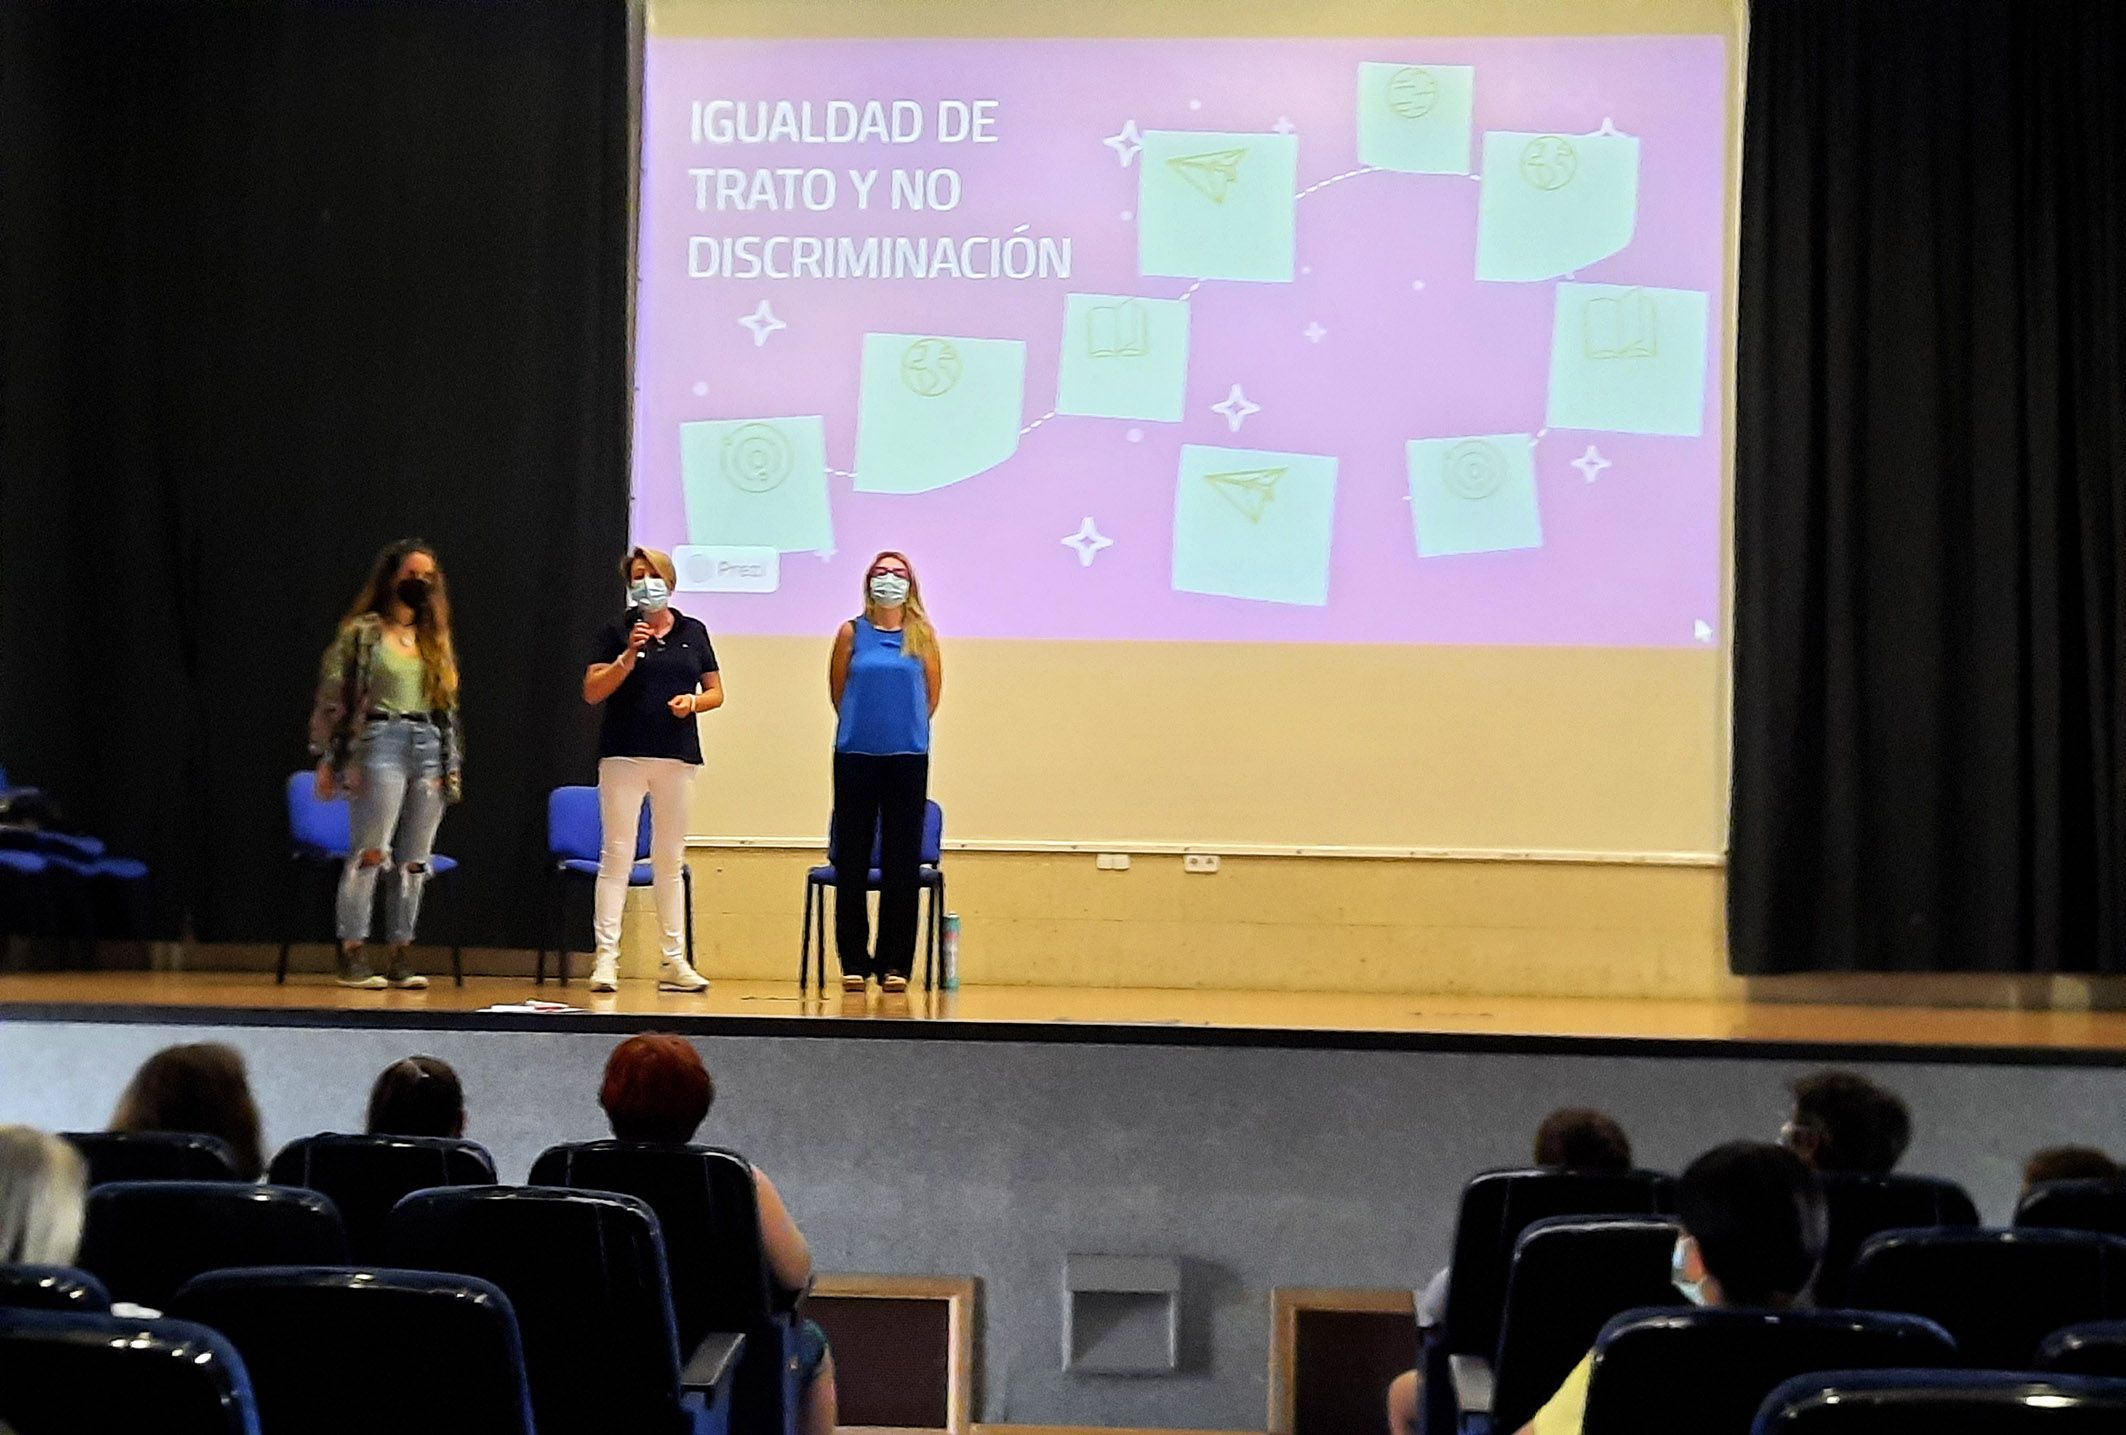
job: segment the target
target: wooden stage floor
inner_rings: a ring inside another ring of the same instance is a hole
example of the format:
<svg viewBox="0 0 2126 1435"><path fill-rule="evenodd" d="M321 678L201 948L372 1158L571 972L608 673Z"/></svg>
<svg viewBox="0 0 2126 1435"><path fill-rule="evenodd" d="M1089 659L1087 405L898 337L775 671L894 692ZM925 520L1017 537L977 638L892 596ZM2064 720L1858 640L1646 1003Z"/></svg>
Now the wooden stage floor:
<svg viewBox="0 0 2126 1435"><path fill-rule="evenodd" d="M16 973L0 976L0 1020L524 1030L571 1026L604 1031L667 1029L702 1035L807 1036L1429 1050L1532 1050L1620 1054L1844 1056L1855 1059L2126 1065L2126 1013L1732 1002L989 986L928 994L803 997L788 982L720 981L701 995L662 994L647 982L626 982L616 994L592 994L580 979L566 988L512 977L472 977L462 989L443 979L419 993L348 991L318 976L297 976L278 987L266 973ZM482 1010L536 998L570 1003L582 1010L560 1014Z"/></svg>

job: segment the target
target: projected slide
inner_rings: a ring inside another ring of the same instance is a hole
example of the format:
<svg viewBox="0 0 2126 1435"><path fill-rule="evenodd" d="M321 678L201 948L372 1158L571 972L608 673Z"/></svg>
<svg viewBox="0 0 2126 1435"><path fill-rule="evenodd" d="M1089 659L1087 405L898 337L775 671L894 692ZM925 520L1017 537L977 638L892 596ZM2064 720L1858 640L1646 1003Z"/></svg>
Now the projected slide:
<svg viewBox="0 0 2126 1435"><path fill-rule="evenodd" d="M1725 315L1726 60L1718 37L1266 40L649 40L645 72L632 527L636 540L675 551L683 599L719 632L826 635L853 610L864 565L882 547L909 553L944 632L1004 638L1696 646L1718 641L1722 496L1720 353Z"/></svg>

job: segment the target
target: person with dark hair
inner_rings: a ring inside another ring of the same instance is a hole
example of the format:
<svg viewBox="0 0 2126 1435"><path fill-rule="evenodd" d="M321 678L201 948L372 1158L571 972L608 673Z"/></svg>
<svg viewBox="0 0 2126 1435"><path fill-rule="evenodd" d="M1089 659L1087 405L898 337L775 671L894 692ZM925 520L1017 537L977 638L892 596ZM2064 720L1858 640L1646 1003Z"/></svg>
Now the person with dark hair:
<svg viewBox="0 0 2126 1435"><path fill-rule="evenodd" d="M1623 1173L1633 1170L1632 1147L1621 1125L1606 1113L1592 1108L1568 1107L1551 1111L1538 1126L1531 1155L1534 1166L1600 1174ZM1414 1369L1395 1378L1388 1391L1388 1424L1393 1435L1404 1435L1417 1429L1419 1377ZM1443 1267L1417 1296L1416 1315L1420 1328L1433 1329L1443 1324L1452 1270Z"/></svg>
<svg viewBox="0 0 2126 1435"><path fill-rule="evenodd" d="M381 1072L372 1087L365 1129L370 1135L461 1138L465 1132L466 1116L462 1086L456 1073L448 1064L433 1056L415 1055L396 1061Z"/></svg>
<svg viewBox="0 0 2126 1435"><path fill-rule="evenodd" d="M1900 1097L1866 1077L1851 1071L1825 1070L1806 1075L1793 1083L1794 1110L1782 1131L1782 1142L1816 1171L1868 1175L1887 1175L1897 1166L1909 1144L1913 1130L1909 1109Z"/></svg>
<svg viewBox="0 0 2126 1435"><path fill-rule="evenodd" d="M2043 1148L2033 1153L2026 1162L2023 1175L2023 1185L2026 1192L2035 1186L2055 1181L2076 1180L2114 1180L2122 1175L2122 1167L2105 1152L2087 1145L2067 1144Z"/></svg>
<svg viewBox="0 0 2126 1435"><path fill-rule="evenodd" d="M1678 1186L1678 1217L1682 1227L1674 1254L1674 1281L1681 1294L1696 1305L1786 1309L1801 1303L1813 1280L1826 1243L1827 1211L1819 1177L1788 1149L1763 1143L1733 1142L1704 1153L1684 1171ZM1520 1435L1578 1435L1582 1428L1593 1356L1590 1351Z"/></svg>
<svg viewBox="0 0 2126 1435"><path fill-rule="evenodd" d="M691 1143L715 1099L714 1082L694 1045L676 1034L644 1033L621 1042L610 1055L598 1097L615 1137L620 1141L659 1144ZM757 1167L753 1170L763 1249L774 1281L792 1298L810 1287L813 1271L809 1247L773 1183ZM801 1435L832 1435L838 1416L832 1359L821 1327L809 1320L803 1322L800 1355L802 1399L798 1422Z"/></svg>
<svg viewBox="0 0 2126 1435"><path fill-rule="evenodd" d="M1620 1125L1606 1113L1588 1108L1562 1108L1549 1114L1538 1127L1533 1154L1535 1165L1592 1173L1625 1173L1633 1168L1631 1143Z"/></svg>
<svg viewBox="0 0 2126 1435"><path fill-rule="evenodd" d="M168 1132L202 1134L218 1138L230 1148L240 1178L256 1182L265 1170L259 1112L250 1090L243 1058L234 1048L218 1042L172 1045L152 1055L142 1064L121 1096L109 1127L116 1132Z"/></svg>
<svg viewBox="0 0 2126 1435"><path fill-rule="evenodd" d="M339 985L361 989L425 989L427 981L408 961L435 837L446 805L460 799L463 749L459 677L447 587L433 548L418 539L403 539L382 550L323 657L309 725L310 750L317 759L315 789L318 799L348 798L351 840L336 900ZM379 874L387 875L384 896L386 937L391 953L387 973L374 972L362 953L370 937Z"/></svg>

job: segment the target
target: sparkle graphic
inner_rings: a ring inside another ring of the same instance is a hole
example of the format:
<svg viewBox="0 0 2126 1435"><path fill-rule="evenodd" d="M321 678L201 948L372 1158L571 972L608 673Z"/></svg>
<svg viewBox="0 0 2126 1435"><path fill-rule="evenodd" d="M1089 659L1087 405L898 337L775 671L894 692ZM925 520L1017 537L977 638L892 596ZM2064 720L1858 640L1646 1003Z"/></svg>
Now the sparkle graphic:
<svg viewBox="0 0 2126 1435"><path fill-rule="evenodd" d="M704 381L697 381L691 388L692 394L697 397L705 397L708 392L708 384Z"/></svg>
<svg viewBox="0 0 2126 1435"><path fill-rule="evenodd" d="M1141 137L1135 122L1131 118L1118 133L1103 140L1104 144L1115 150L1122 167L1129 167L1142 147Z"/></svg>
<svg viewBox="0 0 2126 1435"><path fill-rule="evenodd" d="M1260 412L1260 406L1250 401L1245 397L1240 384L1235 382L1225 400L1212 406L1212 410L1225 417L1230 431L1237 432L1241 429L1243 421L1249 416Z"/></svg>
<svg viewBox="0 0 2126 1435"><path fill-rule="evenodd" d="M1281 116L1271 128L1278 134L1292 134L1296 129L1296 125L1287 117Z"/></svg>
<svg viewBox="0 0 2126 1435"><path fill-rule="evenodd" d="M1590 444L1581 457L1572 461L1572 466L1580 470L1585 480L1590 483L1595 482L1603 471L1612 466L1611 462L1602 456L1594 445Z"/></svg>
<svg viewBox="0 0 2126 1435"><path fill-rule="evenodd" d="M771 334L788 327L786 323L775 316L768 300L763 299L752 313L739 317L737 322L751 332L756 347L763 346Z"/></svg>
<svg viewBox="0 0 2126 1435"><path fill-rule="evenodd" d="M1302 332L1304 336L1311 343L1318 344L1328 331L1317 322L1311 322Z"/></svg>
<svg viewBox="0 0 2126 1435"><path fill-rule="evenodd" d="M1078 531L1059 540L1066 546L1073 548L1077 553L1081 567L1091 566L1097 553L1113 545L1114 540L1099 533L1093 519L1089 516L1083 519Z"/></svg>

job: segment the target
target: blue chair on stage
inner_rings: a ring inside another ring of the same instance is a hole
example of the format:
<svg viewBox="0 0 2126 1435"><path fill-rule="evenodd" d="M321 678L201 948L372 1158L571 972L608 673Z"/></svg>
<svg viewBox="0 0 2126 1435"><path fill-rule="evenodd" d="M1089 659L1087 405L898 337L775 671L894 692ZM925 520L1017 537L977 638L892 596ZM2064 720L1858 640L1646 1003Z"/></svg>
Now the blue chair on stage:
<svg viewBox="0 0 2126 1435"><path fill-rule="evenodd" d="M544 983L548 948L555 953L559 983L567 984L570 979L564 909L569 881L596 881L603 841L601 810L596 786L559 786L550 793L548 808L549 891L546 929L549 940L543 943L538 954L535 981ZM639 815L634 860L627 883L631 887L651 886L654 874L648 860L653 836L649 803L645 797ZM693 906L690 864L681 864L686 957L691 965L694 957Z"/></svg>
<svg viewBox="0 0 2126 1435"><path fill-rule="evenodd" d="M110 855L105 844L96 837L29 826L0 825L0 912L13 915L0 931L65 938L85 943L90 955L104 937L140 937L148 930L147 895L149 868L143 861Z"/></svg>
<svg viewBox="0 0 2126 1435"><path fill-rule="evenodd" d="M304 887L320 874L336 885L352 845L350 808L343 796L327 801L315 796L315 771L306 768L291 774L284 786L298 901ZM432 852L429 863L431 878L440 878L458 869L456 859ZM463 987L462 943L453 935L450 948L454 984ZM276 967L276 983L285 983L293 939L282 940Z"/></svg>
<svg viewBox="0 0 2126 1435"><path fill-rule="evenodd" d="M944 818L941 806L934 800L926 803L919 861L919 884L924 895L924 990L932 989L936 955L943 928L945 880L941 865ZM801 942L800 989L804 991L811 979L816 911L817 915L818 990L825 992L829 919L828 893L837 886L839 854L834 850L831 823L826 863L810 868L806 878L804 920ZM875 892L881 887L880 836L875 830L867 873L866 889Z"/></svg>
<svg viewBox="0 0 2126 1435"><path fill-rule="evenodd" d="M0 1424L22 1435L73 1435L77 1432L155 1431L162 1435L259 1435L260 1427L248 1375L234 1347L219 1333L200 1325L178 1320L143 1320L106 1314L0 1309Z"/></svg>

